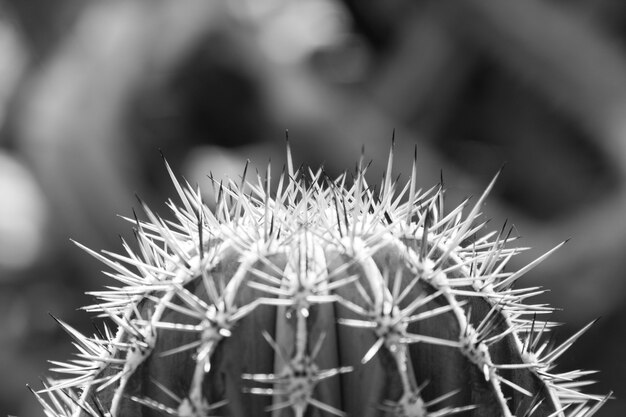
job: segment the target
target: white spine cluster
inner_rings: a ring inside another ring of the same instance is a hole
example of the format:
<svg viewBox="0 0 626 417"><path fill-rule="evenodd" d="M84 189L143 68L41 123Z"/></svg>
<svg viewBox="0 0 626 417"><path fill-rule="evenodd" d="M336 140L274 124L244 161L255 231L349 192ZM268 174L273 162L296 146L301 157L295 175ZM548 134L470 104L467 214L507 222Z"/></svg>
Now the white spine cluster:
<svg viewBox="0 0 626 417"><path fill-rule="evenodd" d="M400 189L391 178L393 147L379 194L368 185L361 164L352 186L346 186L346 174L331 180L320 170L294 170L289 152L287 172L281 174L274 197L270 197L270 167L265 177L247 183L245 169L241 183L219 184L215 211L208 210L196 188L180 184L169 169L182 205L169 204L175 219L166 222L144 206L148 220L128 219L136 224L137 250L124 243L126 254L98 253L82 247L107 265L120 286L93 293L100 301L86 310L108 317L118 328L114 335L106 326L103 334L87 338L60 321L80 352L69 363L56 363L54 371L68 376L51 382L36 394L48 417L120 417L141 415L142 411L179 417L282 415L299 417L319 415L442 417L458 414L471 415L591 417L608 398L580 393L587 372L551 373L556 359L587 329L588 325L560 346L552 349L544 336L554 324L537 318L552 310L546 306L525 304L526 299L543 291L537 288L514 289L516 281L549 253L517 272L506 272L505 265L520 249L505 247L512 239L502 231L475 238L485 224L476 221L493 181L466 215L467 202L444 215L443 192L438 186L424 192L417 189L415 161L410 180ZM254 397L264 406L250 409ZM264 354L270 361L254 362Z"/></svg>

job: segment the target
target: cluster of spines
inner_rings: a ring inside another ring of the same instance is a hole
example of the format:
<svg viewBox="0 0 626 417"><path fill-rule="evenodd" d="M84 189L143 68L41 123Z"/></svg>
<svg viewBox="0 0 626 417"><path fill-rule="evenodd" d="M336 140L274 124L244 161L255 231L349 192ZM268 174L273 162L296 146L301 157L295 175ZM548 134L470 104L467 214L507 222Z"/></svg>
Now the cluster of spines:
<svg viewBox="0 0 626 417"><path fill-rule="evenodd" d="M163 356L189 352L195 363L189 391L182 397L163 384L152 380L178 406L168 406L149 398L130 397L139 404L176 417L203 417L219 414L226 401L209 404L202 393L204 379L212 365L212 357L220 342L237 330L237 323L263 305L275 306L292 324L278 341L265 331L263 335L275 352L280 372L244 374L240 377L257 385L246 389L250 395L269 395L276 399L268 411L290 408L299 417L311 406L333 415L345 415L342 411L314 397L317 384L353 370L349 365L321 369L315 361L326 340L322 332L310 347L307 321L311 307L336 302L357 318L339 318L339 325L374 332L376 340L360 361L365 364L383 349L393 358L403 389L398 399L380 404L381 409L409 417L444 417L475 408L476 403L461 407L438 406L456 393L450 392L429 401L422 400L408 353L410 344L425 343L456 348L483 373L498 398L503 416L521 415L511 411L502 390L504 384L529 397L535 395L501 375L501 370L527 368L543 380L555 409L553 416L591 417L608 398L580 393L587 371L552 374L554 362L589 326L584 328L558 347L552 349L544 336L555 324L537 320L537 316L552 311L547 305L525 305L524 300L543 291L538 288L514 289L514 282L553 251L516 272L505 272L505 265L520 249L505 247L513 239L502 231L474 239L485 223L477 223L482 205L496 178L465 216L468 201L444 215L442 187L435 187L425 192L417 189L416 158L409 181L397 192L397 181L392 181L393 147L379 193L367 184L361 158L352 186L346 187L347 174L331 180L320 170L294 169L289 151L286 172L281 173L275 195L270 197L271 172L269 165L264 179L258 173L256 183L246 181L247 166L241 182L219 183L213 212L203 202L198 188L180 184L166 164L183 206L168 202L175 220L165 222L142 203L148 221L134 220L138 251L123 241L126 254L98 253L81 246L112 269L106 273L123 285L94 293L100 302L85 309L110 319L118 327L115 335L109 329L87 338L59 320L79 350L77 358L67 363L55 363L54 371L71 377L47 383L44 389L36 393L49 417L117 416L128 383L142 363L153 354L157 336L164 330L197 334L191 342L157 354ZM444 314L452 314L461 330L458 339L452 340L408 332L409 324ZM415 277L405 284L399 274L378 268L371 256L383 247L392 245ZM493 363L489 347L506 337L514 339L522 362L511 364ZM210 275L227 251L237 252L239 265L233 277L226 281ZM350 261L329 271L320 251L326 245L350 257ZM489 312L476 323L466 300L480 297L490 306ZM407 297L418 281L429 285L435 292L406 302ZM238 293L246 285L262 295L239 306ZM174 311L188 317L190 324L163 321L165 311ZM205 300L187 289L186 284L199 279L207 296ZM424 312L419 309L435 298L444 299L444 306ZM292 254L283 268L271 261L271 254ZM97 394L107 388L114 391L110 404L101 404ZM530 417L542 403L538 398L520 413ZM356 292L358 302L343 296L341 290L349 287ZM350 266L358 264L364 276L349 275ZM148 312L138 308L145 300L152 304ZM420 243L415 249L406 245L406 238ZM243 280L249 272L255 279Z"/></svg>

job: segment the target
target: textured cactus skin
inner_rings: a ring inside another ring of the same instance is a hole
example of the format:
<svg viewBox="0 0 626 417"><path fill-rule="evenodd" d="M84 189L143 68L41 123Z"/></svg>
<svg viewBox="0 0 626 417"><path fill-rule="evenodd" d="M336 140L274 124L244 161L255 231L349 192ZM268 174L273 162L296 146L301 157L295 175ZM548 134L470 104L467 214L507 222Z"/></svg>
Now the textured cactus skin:
<svg viewBox="0 0 626 417"><path fill-rule="evenodd" d="M294 170L290 159L273 198L269 194L270 170L254 183L245 182L220 185L215 211L203 204L199 191L178 182L168 167L182 203L169 202L175 219L166 222L144 207L148 220L128 219L135 224L138 250L124 243L126 255L88 251L108 266L121 287L93 293L99 302L85 309L110 318L118 329L89 337L83 336L59 320L79 350L76 360L56 364L54 371L69 377L52 381L36 394L49 417L106 416L250 417L263 416L431 416L551 416L590 417L608 398L579 393L587 372L578 371L557 375L551 373L555 361L588 327L581 330L559 347L549 347L546 335L554 324L538 319L552 309L523 302L541 289L516 289L516 280L545 257L516 272L506 272L505 265L520 249L506 247L512 239L501 231L475 238L485 224L478 222L480 208L493 183L470 209L466 203L444 215L442 190L437 187L425 192L416 189L416 165L409 180L402 188L391 180L392 152L379 194L370 190L360 166L353 184L347 188L345 175L331 180L320 171Z"/></svg>

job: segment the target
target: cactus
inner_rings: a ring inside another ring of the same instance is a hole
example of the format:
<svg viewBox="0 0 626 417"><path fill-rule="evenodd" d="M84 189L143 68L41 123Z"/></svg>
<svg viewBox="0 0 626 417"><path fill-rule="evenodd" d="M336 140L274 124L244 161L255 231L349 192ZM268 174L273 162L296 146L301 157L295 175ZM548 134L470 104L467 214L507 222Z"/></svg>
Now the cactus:
<svg viewBox="0 0 626 417"><path fill-rule="evenodd" d="M379 193L367 184L362 160L349 187L346 174L330 180L322 170L294 169L290 153L274 195L270 196L271 171L248 183L245 168L241 182L220 183L214 211L204 205L199 189L179 182L166 162L181 203L168 202L175 218L165 221L143 204L147 220L127 219L135 224L136 250L123 241L126 255L84 249L107 265L120 286L93 293L98 303L84 308L111 320L117 331L105 326L88 338L58 319L78 349L77 357L66 363L54 362L54 372L64 375L34 392L48 417L205 416L362 416L443 417L448 416L591 417L609 397L581 393L588 371L554 373L555 362L589 325L555 348L548 336L555 324L539 319L552 311L551 307L523 303L543 291L538 288L515 288L518 279L557 248L518 271L506 271L507 262L523 249L508 247L513 239L504 227L500 232L482 233L485 222L479 221L481 207L496 178L472 207L467 201L446 214L443 210L443 190L438 186L426 191L417 190L415 160L409 181L403 185L391 180L393 147Z"/></svg>

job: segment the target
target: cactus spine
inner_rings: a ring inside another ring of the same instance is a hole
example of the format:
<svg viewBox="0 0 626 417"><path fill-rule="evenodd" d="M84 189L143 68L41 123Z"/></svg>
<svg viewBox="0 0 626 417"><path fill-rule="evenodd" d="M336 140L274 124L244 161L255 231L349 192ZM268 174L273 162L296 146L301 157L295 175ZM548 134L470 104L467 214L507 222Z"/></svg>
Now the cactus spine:
<svg viewBox="0 0 626 417"><path fill-rule="evenodd" d="M450 416L591 417L608 398L579 392L589 371L553 373L554 362L590 325L557 347L550 347L546 335L555 324L540 320L552 308L523 303L542 289L514 287L518 279L553 251L514 273L504 270L508 261L522 249L507 247L513 239L504 230L475 237L485 224L478 221L481 207L496 178L472 207L466 202L445 215L443 208L443 190L439 186L423 192L417 189L415 161L409 181L401 187L391 179L393 147L379 194L367 184L361 162L352 185L346 185L346 174L331 180L320 170L294 169L289 151L287 171L280 175L275 196L270 196L270 169L254 182L243 181L219 185L216 207L212 212L203 202L199 190L178 182L167 165L182 205L169 202L175 219L165 222L144 205L147 221L133 220L138 250L123 242L127 254L99 253L79 245L107 265L120 286L93 293L99 301L85 309L109 318L118 327L87 338L59 320L78 348L77 357L67 363L55 363L54 371L67 377L50 381L36 394L48 417L113 417L167 415L181 417L236 416L366 416L441 417Z"/></svg>

